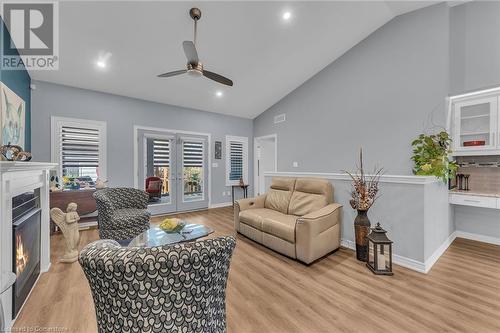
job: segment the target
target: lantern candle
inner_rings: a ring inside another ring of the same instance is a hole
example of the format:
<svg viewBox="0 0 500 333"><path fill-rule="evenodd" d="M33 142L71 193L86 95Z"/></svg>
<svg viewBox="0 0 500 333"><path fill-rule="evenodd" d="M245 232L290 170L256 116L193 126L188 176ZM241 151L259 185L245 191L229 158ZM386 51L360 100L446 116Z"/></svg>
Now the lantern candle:
<svg viewBox="0 0 500 333"><path fill-rule="evenodd" d="M384 254L378 253L377 256L377 269L380 270L385 270L386 268L386 264L385 259L386 259Z"/></svg>

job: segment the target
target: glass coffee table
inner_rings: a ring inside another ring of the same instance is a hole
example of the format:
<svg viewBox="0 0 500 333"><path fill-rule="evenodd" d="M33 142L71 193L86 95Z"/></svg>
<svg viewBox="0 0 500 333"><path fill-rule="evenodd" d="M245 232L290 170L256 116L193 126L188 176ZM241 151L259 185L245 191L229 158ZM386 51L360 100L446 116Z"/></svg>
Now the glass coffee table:
<svg viewBox="0 0 500 333"><path fill-rule="evenodd" d="M204 225L198 224L186 224L181 231L173 233L168 233L164 231L157 225L152 226L151 228L137 236L128 244L128 247L150 247L166 245L195 240L213 233L213 230Z"/></svg>

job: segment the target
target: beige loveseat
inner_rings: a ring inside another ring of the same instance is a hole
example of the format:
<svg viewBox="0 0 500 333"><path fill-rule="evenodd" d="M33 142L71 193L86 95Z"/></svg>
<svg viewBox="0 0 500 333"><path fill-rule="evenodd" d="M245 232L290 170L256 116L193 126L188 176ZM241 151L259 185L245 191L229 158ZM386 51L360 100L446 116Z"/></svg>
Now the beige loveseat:
<svg viewBox="0 0 500 333"><path fill-rule="evenodd" d="M316 178L300 178L274 177L268 192L255 198L239 200L235 203L234 215L235 229L240 233L261 244L285 255L308 264L338 248L340 244L340 231L341 205L333 202L333 187L329 181Z"/></svg>

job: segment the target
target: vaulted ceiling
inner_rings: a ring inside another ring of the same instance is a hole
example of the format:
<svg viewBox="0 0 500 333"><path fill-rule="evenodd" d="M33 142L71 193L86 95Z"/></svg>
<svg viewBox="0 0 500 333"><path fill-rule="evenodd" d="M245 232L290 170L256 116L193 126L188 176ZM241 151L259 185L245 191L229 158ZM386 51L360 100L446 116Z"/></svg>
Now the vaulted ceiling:
<svg viewBox="0 0 500 333"><path fill-rule="evenodd" d="M202 110L249 118L254 118L397 15L436 3L417 1L372 1L302 2L207 2L114 1L104 2L64 1L59 4L59 31L60 65L58 71L32 71L30 76L34 79ZM193 5L202 9L202 18L198 25L198 53L206 69L225 75L234 81L234 87L226 87L210 80L186 75L168 78L156 78L157 74L184 68L186 63L181 41L193 39L193 22L187 12ZM95 63L105 54L106 68L99 68ZM282 19L285 12L291 13L288 20Z"/></svg>

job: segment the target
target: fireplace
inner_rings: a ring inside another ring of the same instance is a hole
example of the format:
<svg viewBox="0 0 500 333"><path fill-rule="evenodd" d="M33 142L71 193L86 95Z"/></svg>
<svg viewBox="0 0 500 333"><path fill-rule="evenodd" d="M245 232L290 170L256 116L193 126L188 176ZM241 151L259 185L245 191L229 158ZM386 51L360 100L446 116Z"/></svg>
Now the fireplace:
<svg viewBox="0 0 500 333"><path fill-rule="evenodd" d="M17 279L13 286L12 299L13 305L12 318L14 319L17 315L38 277L40 273L40 259L41 255L40 250L41 213L39 197L39 189L18 195L12 199L13 237L13 248L12 255L13 271L16 275Z"/></svg>

